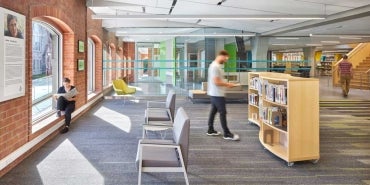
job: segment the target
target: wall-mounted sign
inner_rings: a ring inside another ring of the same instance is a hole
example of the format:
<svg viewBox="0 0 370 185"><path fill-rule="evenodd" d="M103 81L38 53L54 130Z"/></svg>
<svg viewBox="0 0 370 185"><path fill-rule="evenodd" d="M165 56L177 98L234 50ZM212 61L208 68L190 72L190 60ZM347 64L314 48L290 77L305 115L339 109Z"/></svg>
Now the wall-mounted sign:
<svg viewBox="0 0 370 185"><path fill-rule="evenodd" d="M20 97L25 95L25 43L26 37L25 30L25 16L15 12L0 7L0 28L3 32L3 34L0 34L0 102L15 98Z"/></svg>
<svg viewBox="0 0 370 185"><path fill-rule="evenodd" d="M85 68L85 63L83 59L78 59L78 65L77 63L78 67L78 71L83 71Z"/></svg>
<svg viewBox="0 0 370 185"><path fill-rule="evenodd" d="M84 51L84 42L80 40L78 42L78 52L83 53Z"/></svg>

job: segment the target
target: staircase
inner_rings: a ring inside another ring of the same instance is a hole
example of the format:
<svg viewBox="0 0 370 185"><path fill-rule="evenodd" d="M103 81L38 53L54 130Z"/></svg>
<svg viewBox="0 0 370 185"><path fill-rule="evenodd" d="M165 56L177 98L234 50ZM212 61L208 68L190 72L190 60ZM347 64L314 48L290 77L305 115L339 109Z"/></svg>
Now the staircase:
<svg viewBox="0 0 370 185"><path fill-rule="evenodd" d="M370 43L360 43L349 53L347 54L349 58L349 60L353 65L353 70L354 74L353 78L351 82L351 88L360 89L370 89ZM333 65L333 73L332 78L334 87L335 86L340 86L340 78L338 72L338 64L339 64L341 60L339 61Z"/></svg>
<svg viewBox="0 0 370 185"><path fill-rule="evenodd" d="M353 78L351 82L351 88L362 89L370 89L370 70L369 72L370 66L370 57L366 57L358 66L354 66L353 70L354 74Z"/></svg>
<svg viewBox="0 0 370 185"><path fill-rule="evenodd" d="M338 112L338 114L343 115L349 115L366 120L370 120L370 100L332 100L328 101L320 101L320 110L324 112L321 113L325 114L326 112L323 110L330 110Z"/></svg>

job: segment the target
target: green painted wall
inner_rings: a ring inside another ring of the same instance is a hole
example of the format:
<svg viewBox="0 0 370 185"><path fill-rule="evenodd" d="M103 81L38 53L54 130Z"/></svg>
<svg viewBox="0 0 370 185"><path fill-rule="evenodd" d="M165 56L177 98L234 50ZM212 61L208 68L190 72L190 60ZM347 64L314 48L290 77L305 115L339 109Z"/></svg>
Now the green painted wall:
<svg viewBox="0 0 370 185"><path fill-rule="evenodd" d="M225 50L228 51L229 55L229 59L227 63L225 65L225 72L236 72L237 63L236 58L237 60L237 47L235 43L231 43L229 44L225 44L224 47Z"/></svg>

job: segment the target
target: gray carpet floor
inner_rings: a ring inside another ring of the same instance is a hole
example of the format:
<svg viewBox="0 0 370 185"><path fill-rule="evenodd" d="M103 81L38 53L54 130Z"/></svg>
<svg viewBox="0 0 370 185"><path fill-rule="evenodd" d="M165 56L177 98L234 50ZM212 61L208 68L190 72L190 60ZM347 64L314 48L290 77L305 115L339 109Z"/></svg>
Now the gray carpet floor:
<svg viewBox="0 0 370 185"><path fill-rule="evenodd" d="M207 123L209 104L205 103L194 104L184 99L178 98L177 107L183 106L191 118L191 130L188 173L190 184L222 184L226 185L237 184L370 184L370 124L369 105L362 105L358 108L351 106L350 111L344 108L326 107L320 109L320 137L321 159L316 165L309 162L296 162L293 167L288 167L285 162L276 157L262 147L258 139L258 127L247 122L247 103L231 103L227 105L229 126L231 130L241 136L241 141L237 142L223 140L222 137L210 137L205 135ZM142 99L135 102L123 104L123 100L105 100L100 103L84 116L74 122L71 131L66 134L57 136L0 179L0 185L84 185L105 184L109 185L128 184L137 184L137 170L135 164L137 145L142 133L141 126L144 119L144 109L147 101ZM143 184L184 184L182 173L151 173L143 175ZM220 125L217 118L216 128L221 131ZM149 137L157 137L154 133Z"/></svg>

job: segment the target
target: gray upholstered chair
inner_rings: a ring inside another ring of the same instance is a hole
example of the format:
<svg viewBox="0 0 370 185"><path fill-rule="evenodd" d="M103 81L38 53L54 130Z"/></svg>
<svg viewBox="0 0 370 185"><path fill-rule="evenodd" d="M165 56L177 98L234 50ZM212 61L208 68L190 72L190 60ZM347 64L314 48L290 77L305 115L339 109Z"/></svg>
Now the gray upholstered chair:
<svg viewBox="0 0 370 185"><path fill-rule="evenodd" d="M146 133L146 131L165 131L168 129L172 128L175 110L176 96L175 92L172 89L168 94L166 100L166 102L162 102L148 101L147 105L147 109L145 111L145 123L143 126L143 138L145 137Z"/></svg>
<svg viewBox="0 0 370 185"><path fill-rule="evenodd" d="M139 141L136 162L138 166L139 171L138 178L138 184L141 185L141 178L142 172L180 172L184 173L185 180L187 185L189 184L187 176L188 153L189 147L190 120L186 113L182 107L180 107L177 112L175 118L173 126L173 140L163 140L143 139Z"/></svg>

